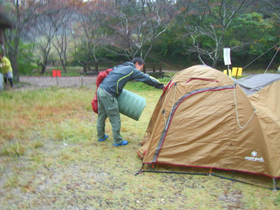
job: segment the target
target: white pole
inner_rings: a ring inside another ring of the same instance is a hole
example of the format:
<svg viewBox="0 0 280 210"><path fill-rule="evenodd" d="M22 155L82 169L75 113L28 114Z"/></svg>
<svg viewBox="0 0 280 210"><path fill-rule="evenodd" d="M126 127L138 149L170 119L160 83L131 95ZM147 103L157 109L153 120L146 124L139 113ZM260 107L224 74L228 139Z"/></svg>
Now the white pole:
<svg viewBox="0 0 280 210"><path fill-rule="evenodd" d="M230 49L231 48L224 48L224 52L223 50L224 54L224 64L228 66L228 74L230 77L229 70L229 65L231 65Z"/></svg>

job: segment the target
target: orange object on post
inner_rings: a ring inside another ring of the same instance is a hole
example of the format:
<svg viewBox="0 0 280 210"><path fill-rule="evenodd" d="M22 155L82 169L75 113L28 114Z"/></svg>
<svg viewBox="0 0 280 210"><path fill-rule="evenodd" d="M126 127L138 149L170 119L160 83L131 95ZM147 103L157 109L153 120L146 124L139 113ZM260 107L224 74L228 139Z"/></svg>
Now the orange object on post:
<svg viewBox="0 0 280 210"><path fill-rule="evenodd" d="M61 77L61 71L59 70L53 70L52 73L53 77Z"/></svg>
<svg viewBox="0 0 280 210"><path fill-rule="evenodd" d="M56 70L53 70L52 73L53 77L57 77L57 74Z"/></svg>

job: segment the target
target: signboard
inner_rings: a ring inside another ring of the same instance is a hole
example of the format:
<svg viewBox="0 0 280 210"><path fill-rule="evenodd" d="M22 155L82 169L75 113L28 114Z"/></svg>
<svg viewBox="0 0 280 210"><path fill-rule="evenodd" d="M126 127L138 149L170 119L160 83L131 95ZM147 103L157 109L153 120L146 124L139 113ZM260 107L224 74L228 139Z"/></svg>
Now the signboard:
<svg viewBox="0 0 280 210"><path fill-rule="evenodd" d="M54 70L52 71L53 77L61 77L61 71L59 70Z"/></svg>
<svg viewBox="0 0 280 210"><path fill-rule="evenodd" d="M230 50L230 48L224 48L224 64L227 65L231 65Z"/></svg>
<svg viewBox="0 0 280 210"><path fill-rule="evenodd" d="M61 77L61 71L59 70L53 70L52 73L53 77L56 77L57 85L58 87L58 77Z"/></svg>

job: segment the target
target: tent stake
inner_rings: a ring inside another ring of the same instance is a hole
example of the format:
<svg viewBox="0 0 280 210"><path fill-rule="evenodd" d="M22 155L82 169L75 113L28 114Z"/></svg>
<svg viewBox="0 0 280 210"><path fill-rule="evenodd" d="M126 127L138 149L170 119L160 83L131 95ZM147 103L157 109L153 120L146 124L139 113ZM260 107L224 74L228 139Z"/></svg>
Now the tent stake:
<svg viewBox="0 0 280 210"><path fill-rule="evenodd" d="M277 191L277 186L276 179L274 178L272 178L274 187L273 190L273 191Z"/></svg>
<svg viewBox="0 0 280 210"><path fill-rule="evenodd" d="M140 170L135 174L135 176L140 174L145 171L142 169L144 168L144 164L142 164L142 166Z"/></svg>
<svg viewBox="0 0 280 210"><path fill-rule="evenodd" d="M208 175L211 176L212 174L213 167L212 169L211 167Z"/></svg>

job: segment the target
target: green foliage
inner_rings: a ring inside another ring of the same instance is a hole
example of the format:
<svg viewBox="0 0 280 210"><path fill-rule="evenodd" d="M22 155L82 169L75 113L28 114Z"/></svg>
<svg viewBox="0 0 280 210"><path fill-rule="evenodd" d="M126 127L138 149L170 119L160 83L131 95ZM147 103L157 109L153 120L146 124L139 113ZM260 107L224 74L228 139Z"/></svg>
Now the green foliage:
<svg viewBox="0 0 280 210"><path fill-rule="evenodd" d="M155 89L155 88L148 85L142 82L135 81L131 81L126 84L125 89L132 91L148 91L157 90L162 91L158 89ZM161 78L157 79L160 80L158 81L166 85L169 82L170 78L166 77L165 78Z"/></svg>
<svg viewBox="0 0 280 210"><path fill-rule="evenodd" d="M147 91L155 89L154 88L141 82L135 81L131 81L127 83L125 87L125 89L127 89L133 91L139 91L143 90Z"/></svg>
<svg viewBox="0 0 280 210"><path fill-rule="evenodd" d="M189 53L187 49L190 44L187 39L181 38L178 34L174 39L174 31L176 31L175 27L174 29L167 30L167 32L161 35L161 38L157 40L156 41L152 50L151 55L152 58L155 57L159 60L163 61L170 64L172 66L179 66L177 65L184 66L189 65L193 62L192 59L196 59L195 55L192 57L190 53Z"/></svg>
<svg viewBox="0 0 280 210"><path fill-rule="evenodd" d="M250 13L246 13L240 16L233 22L231 27L228 33L228 37L226 41L228 42L228 46L234 49L232 53L232 57L235 63L240 64L246 65L252 60L266 52L270 48L275 44L276 40L276 36L274 36L274 32L275 28L269 18L264 19L262 14L255 12ZM256 63L267 63L273 56L274 52L273 50L258 59Z"/></svg>
<svg viewBox="0 0 280 210"><path fill-rule="evenodd" d="M34 73L34 69L35 69L38 67L36 63L35 62L34 58L33 51L32 52L33 47L32 45L28 43L24 44L25 43L20 43L20 53L19 53L17 58L19 71L20 75L31 75Z"/></svg>
<svg viewBox="0 0 280 210"><path fill-rule="evenodd" d="M120 62L120 63L125 61L128 59L123 56L121 56L114 54L113 54L101 47L97 47L95 50L95 56L99 62ZM76 58L73 61L72 59L71 65L81 65L82 62L95 62L95 59L92 53L88 51L87 50L85 47L86 43L81 44L83 45L78 46L74 57ZM108 46L108 50L109 49L112 47ZM92 48L93 46L89 47Z"/></svg>

